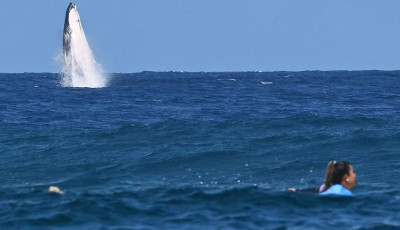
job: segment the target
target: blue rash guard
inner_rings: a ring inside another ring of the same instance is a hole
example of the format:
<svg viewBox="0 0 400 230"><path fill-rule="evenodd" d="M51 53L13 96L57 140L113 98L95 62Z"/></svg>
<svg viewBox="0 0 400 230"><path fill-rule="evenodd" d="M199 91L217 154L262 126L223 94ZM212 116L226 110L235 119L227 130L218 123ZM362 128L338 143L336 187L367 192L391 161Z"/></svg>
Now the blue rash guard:
<svg viewBox="0 0 400 230"><path fill-rule="evenodd" d="M335 184L326 191L319 194L324 195L332 195L349 196L353 196L353 193L345 188L345 187L340 184Z"/></svg>

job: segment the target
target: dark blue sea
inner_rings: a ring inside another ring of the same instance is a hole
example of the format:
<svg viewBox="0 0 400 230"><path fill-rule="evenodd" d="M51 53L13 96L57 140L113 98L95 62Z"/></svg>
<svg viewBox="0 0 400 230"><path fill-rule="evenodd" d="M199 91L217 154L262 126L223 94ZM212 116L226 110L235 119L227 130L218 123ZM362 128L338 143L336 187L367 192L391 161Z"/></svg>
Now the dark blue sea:
<svg viewBox="0 0 400 230"><path fill-rule="evenodd" d="M60 86L61 75L52 73L0 74L0 229L400 229L400 71L307 71L303 72L231 72L219 73L147 72L128 74L114 74L107 88L67 88ZM357 186L353 189L354 197L322 197L316 194L288 192L288 188L302 188L317 187L323 183L326 165L331 160L346 160L352 164L357 175ZM49 186L58 186L65 194L49 193Z"/></svg>

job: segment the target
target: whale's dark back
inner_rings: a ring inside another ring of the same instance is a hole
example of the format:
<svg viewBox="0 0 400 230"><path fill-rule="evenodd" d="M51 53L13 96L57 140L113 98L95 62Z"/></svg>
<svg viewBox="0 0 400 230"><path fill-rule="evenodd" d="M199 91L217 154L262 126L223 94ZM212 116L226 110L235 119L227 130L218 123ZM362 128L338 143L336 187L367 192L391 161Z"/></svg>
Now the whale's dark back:
<svg viewBox="0 0 400 230"><path fill-rule="evenodd" d="M69 14L72 8L75 8L76 6L75 4L71 2L68 6L65 17L63 33L63 49L64 53L67 52L69 52L70 48L70 37L69 24L70 26L69 19Z"/></svg>

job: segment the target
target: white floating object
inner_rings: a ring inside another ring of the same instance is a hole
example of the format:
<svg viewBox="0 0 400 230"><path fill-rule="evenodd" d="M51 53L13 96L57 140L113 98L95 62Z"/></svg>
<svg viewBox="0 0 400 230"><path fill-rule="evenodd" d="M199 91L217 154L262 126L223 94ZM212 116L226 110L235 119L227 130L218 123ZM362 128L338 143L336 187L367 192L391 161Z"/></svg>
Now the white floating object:
<svg viewBox="0 0 400 230"><path fill-rule="evenodd" d="M49 188L49 192L52 193L62 194L65 193L58 188L59 187L54 186L50 186Z"/></svg>

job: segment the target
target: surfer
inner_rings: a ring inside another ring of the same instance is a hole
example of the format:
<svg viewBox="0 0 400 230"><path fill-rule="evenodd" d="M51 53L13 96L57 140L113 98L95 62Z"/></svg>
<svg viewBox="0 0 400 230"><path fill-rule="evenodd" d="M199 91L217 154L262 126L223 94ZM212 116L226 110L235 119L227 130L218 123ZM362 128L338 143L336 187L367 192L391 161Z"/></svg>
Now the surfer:
<svg viewBox="0 0 400 230"><path fill-rule="evenodd" d="M328 165L326 175L323 191L319 193L322 195L336 195L349 196L353 196L353 194L350 190L355 186L356 182L356 175L353 168L351 164L345 161L331 161Z"/></svg>
<svg viewBox="0 0 400 230"><path fill-rule="evenodd" d="M350 189L355 186L356 176L354 172L353 168L348 162L344 161L330 161L327 166L325 177L325 182L318 188L310 188L300 189L290 188L289 191L298 192L304 192L319 193L322 195L347 195L352 196Z"/></svg>

